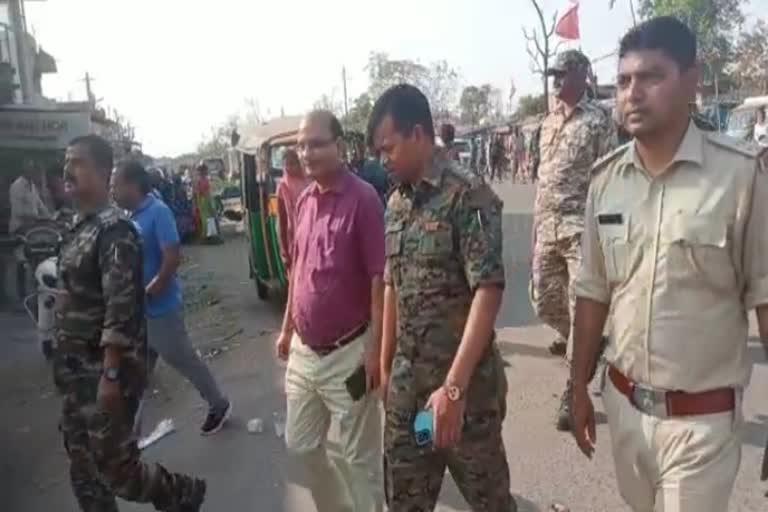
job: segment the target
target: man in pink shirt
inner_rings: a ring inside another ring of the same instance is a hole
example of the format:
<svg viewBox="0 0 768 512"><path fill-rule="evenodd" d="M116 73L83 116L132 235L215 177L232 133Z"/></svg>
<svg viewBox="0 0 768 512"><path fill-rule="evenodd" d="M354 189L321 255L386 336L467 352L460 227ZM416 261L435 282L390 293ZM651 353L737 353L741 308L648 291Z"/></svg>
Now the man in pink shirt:
<svg viewBox="0 0 768 512"><path fill-rule="evenodd" d="M316 111L307 115L300 125L297 147L305 169L313 181L301 195L297 202L288 299L282 331L277 341L278 357L289 360L286 375L287 414L286 427L286 445L300 460L318 512L379 512L383 502L381 420L378 398L371 392L379 386L380 374L379 353L382 327L384 251L383 206L374 188L356 176L341 160L342 129L338 120L328 111ZM331 420L339 424L340 451L331 462L325 446Z"/></svg>

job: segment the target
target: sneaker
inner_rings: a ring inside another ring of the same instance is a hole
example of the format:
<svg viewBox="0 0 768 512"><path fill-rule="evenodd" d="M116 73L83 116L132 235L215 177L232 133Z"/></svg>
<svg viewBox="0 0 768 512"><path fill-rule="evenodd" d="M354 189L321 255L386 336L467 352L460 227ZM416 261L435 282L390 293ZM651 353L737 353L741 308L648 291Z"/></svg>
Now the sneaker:
<svg viewBox="0 0 768 512"><path fill-rule="evenodd" d="M572 430L570 405L571 401L571 386L569 381L566 388L561 397L557 416L556 427L558 431L564 432L568 432Z"/></svg>
<svg viewBox="0 0 768 512"><path fill-rule="evenodd" d="M205 421L201 429L201 435L205 436L209 436L219 432L229 418L232 412L232 405L231 401L228 401L226 407L218 410L211 410L207 416Z"/></svg>
<svg viewBox="0 0 768 512"><path fill-rule="evenodd" d="M200 512L203 502L204 502L207 489L206 481L202 479L194 479L192 482L192 486L189 494L183 498L178 510L180 512Z"/></svg>

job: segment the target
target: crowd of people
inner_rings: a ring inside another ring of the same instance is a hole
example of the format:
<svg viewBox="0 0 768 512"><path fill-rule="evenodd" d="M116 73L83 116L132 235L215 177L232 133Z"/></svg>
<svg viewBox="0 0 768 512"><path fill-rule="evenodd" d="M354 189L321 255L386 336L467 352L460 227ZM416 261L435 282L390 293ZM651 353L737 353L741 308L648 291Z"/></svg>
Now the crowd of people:
<svg viewBox="0 0 768 512"><path fill-rule="evenodd" d="M569 358L571 370L557 426L572 433L579 449L591 458L596 437L594 408L587 388L603 351L607 366L602 387L619 491L634 512L725 512L741 460L741 397L748 378L747 311L756 309L761 339L768 355L768 204L768 152L698 129L688 110L698 82L695 37L684 23L664 17L648 20L628 32L620 42L617 101L630 142L616 148L616 131L608 116L585 96L588 61L579 51L563 52L551 70L557 104L541 126L539 179L534 216L532 296L537 314L559 334L550 349ZM285 381L287 408L285 443L301 469L319 512L353 512L434 510L446 468L473 511L516 511L501 427L507 413L507 383L494 329L506 283L502 247L502 203L487 183L458 166L449 149L436 147L432 113L424 93L405 83L388 90L375 102L369 119L366 148L395 178L385 208L381 193L357 169L346 162L342 126L330 111L312 111L301 122L295 151L286 151L280 188L281 252L289 270L288 300L275 352L287 362ZM202 433L214 433L227 419L232 407L204 366L189 353L174 273L178 262L178 231L167 206L155 199L147 172L136 164L119 164L114 177L116 198L131 218L110 204L111 150L105 140L92 136L75 140L67 150L65 170L81 218L62 253L55 381L64 396L62 430L71 464L72 484L82 510L116 511L115 497L152 504L161 511L197 512L205 499L205 481L141 463L135 431L147 378L147 355L156 352L194 382L211 408ZM199 172L196 190L205 211L210 191L205 172ZM329 427L337 422L340 451L326 450Z"/></svg>

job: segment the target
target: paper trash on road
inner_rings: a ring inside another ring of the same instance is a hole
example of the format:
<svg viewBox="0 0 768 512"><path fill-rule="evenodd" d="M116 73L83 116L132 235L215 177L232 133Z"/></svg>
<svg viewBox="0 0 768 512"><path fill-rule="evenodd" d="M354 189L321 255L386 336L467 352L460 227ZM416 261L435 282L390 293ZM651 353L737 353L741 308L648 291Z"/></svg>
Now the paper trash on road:
<svg viewBox="0 0 768 512"><path fill-rule="evenodd" d="M263 419L259 418L254 418L247 422L247 429L249 433L254 434L259 434L263 433L264 429Z"/></svg>
<svg viewBox="0 0 768 512"><path fill-rule="evenodd" d="M175 427L173 419L170 418L160 421L152 433L148 436L139 440L138 443L138 447L141 451L148 447L174 432L175 432Z"/></svg>

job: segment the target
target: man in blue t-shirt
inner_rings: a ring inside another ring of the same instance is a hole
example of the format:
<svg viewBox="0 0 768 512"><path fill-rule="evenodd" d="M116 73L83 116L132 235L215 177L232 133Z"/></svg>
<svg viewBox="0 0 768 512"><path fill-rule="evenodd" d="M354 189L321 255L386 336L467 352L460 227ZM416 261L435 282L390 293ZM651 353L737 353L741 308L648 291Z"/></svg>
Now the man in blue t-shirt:
<svg viewBox="0 0 768 512"><path fill-rule="evenodd" d="M210 435L218 432L230 416L232 408L231 402L222 394L210 370L193 349L184 323L181 287L176 273L180 260L180 241L173 213L163 202L152 194L151 176L138 161L128 161L118 165L114 178L115 197L119 206L129 211L141 234L143 245L143 269L146 294L146 312L149 353L148 364L150 372L154 369L158 355L191 382L209 404L209 413L201 429L202 435Z"/></svg>

